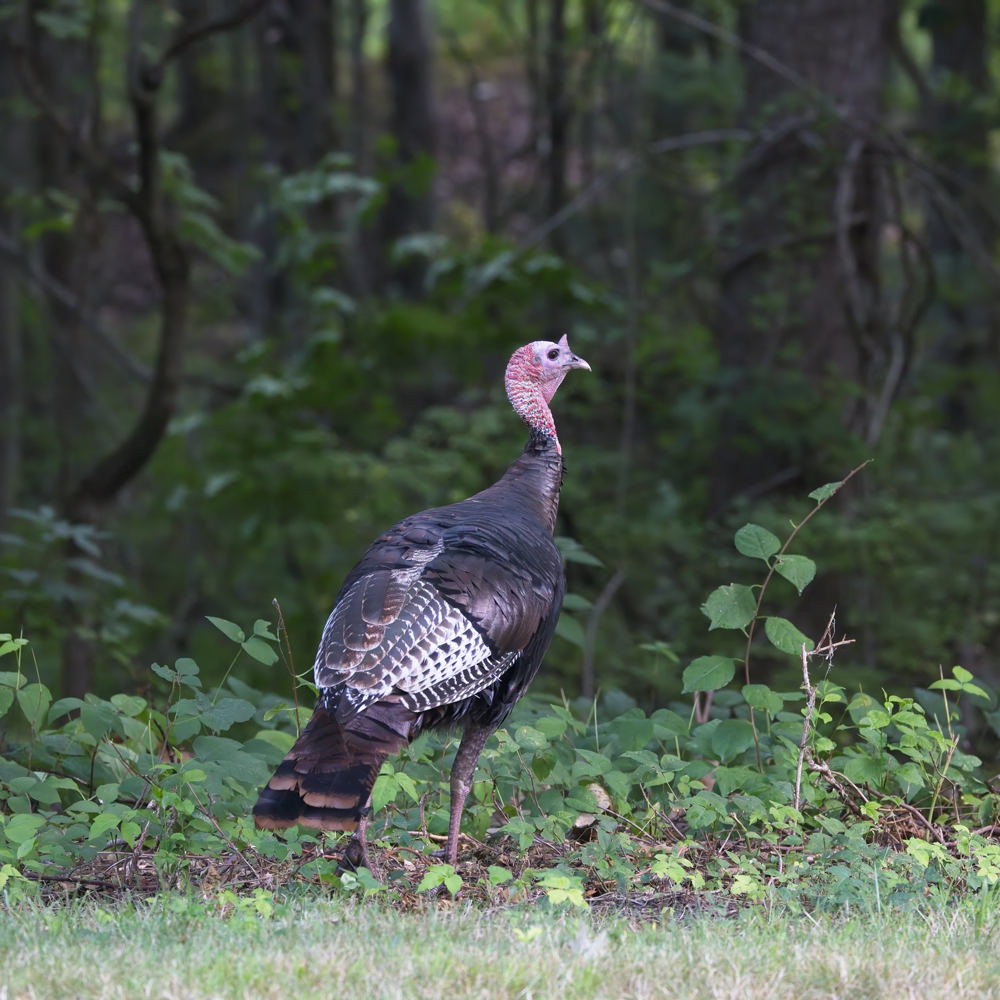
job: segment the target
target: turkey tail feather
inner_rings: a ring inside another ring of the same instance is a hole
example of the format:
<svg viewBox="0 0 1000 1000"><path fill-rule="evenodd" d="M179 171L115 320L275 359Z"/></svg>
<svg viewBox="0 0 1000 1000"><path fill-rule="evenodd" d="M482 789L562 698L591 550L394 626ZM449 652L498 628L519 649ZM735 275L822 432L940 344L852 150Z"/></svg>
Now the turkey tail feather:
<svg viewBox="0 0 1000 1000"><path fill-rule="evenodd" d="M297 824L319 830L355 830L369 803L372 789L384 761L412 739L419 729L417 714L396 703L383 702L372 705L345 725L320 700L309 722L259 797L253 811L256 827L263 829L283 829Z"/></svg>

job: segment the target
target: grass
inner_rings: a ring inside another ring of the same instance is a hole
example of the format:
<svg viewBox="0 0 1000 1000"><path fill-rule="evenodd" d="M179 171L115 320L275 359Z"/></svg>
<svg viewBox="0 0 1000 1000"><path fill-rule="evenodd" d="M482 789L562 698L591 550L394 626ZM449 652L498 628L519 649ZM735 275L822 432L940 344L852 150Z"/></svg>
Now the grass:
<svg viewBox="0 0 1000 1000"><path fill-rule="evenodd" d="M265 921L244 911L224 920L217 912L171 912L178 900L107 910L84 902L62 907L24 906L0 915L0 1000L56 998L282 998L490 998L739 998L981 998L1000 992L1000 907L995 899L979 899L934 912L773 918L756 908L733 920L706 918L641 925L619 918L601 921L569 914L553 917L531 907L490 914L458 907L412 914L325 900L293 901Z"/></svg>

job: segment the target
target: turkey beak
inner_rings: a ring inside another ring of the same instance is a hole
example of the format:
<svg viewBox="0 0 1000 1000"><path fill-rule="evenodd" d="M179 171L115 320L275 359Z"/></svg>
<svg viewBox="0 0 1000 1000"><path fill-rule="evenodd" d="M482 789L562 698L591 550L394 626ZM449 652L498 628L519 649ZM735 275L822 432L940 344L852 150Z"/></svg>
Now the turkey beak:
<svg viewBox="0 0 1000 1000"><path fill-rule="evenodd" d="M568 369L581 369L589 371L592 371L591 367L585 360L574 355L573 354L564 366Z"/></svg>

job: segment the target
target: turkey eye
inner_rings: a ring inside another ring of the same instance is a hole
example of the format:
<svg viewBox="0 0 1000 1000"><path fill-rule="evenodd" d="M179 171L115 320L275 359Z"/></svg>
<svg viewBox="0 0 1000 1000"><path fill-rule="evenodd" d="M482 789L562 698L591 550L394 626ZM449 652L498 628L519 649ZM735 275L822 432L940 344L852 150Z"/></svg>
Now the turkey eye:
<svg viewBox="0 0 1000 1000"><path fill-rule="evenodd" d="M548 358L551 360L556 360L559 356L559 352L557 349L553 349L548 352Z"/></svg>

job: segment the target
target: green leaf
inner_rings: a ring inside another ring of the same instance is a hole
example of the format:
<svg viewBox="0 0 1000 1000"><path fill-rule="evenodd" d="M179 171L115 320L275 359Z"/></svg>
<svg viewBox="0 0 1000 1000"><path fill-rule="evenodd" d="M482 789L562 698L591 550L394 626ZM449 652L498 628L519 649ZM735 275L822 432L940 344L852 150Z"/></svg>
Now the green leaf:
<svg viewBox="0 0 1000 1000"><path fill-rule="evenodd" d="M561 637L569 642L582 648L586 646L586 641L584 629L576 619L565 613L560 615L555 631L555 634Z"/></svg>
<svg viewBox="0 0 1000 1000"><path fill-rule="evenodd" d="M242 699L232 698L222 698L215 705L201 714L200 718L203 725L210 729L217 731L224 731L229 729L234 723L247 721L253 717L257 709L249 702Z"/></svg>
<svg viewBox="0 0 1000 1000"><path fill-rule="evenodd" d="M844 765L843 774L856 784L872 783L877 785L881 783L884 771L878 764L866 757L853 757Z"/></svg>
<svg viewBox="0 0 1000 1000"><path fill-rule="evenodd" d="M8 633L0 645L0 657L14 651L28 644L28 640L21 638L12 639Z"/></svg>
<svg viewBox="0 0 1000 1000"><path fill-rule="evenodd" d="M235 624L229 621L217 617L206 616L211 623L233 641L237 643L243 643L246 637L242 630Z"/></svg>
<svg viewBox="0 0 1000 1000"><path fill-rule="evenodd" d="M814 579L816 571L816 564L807 557L796 555L783 555L778 557L775 567L776 572L794 585L801 594L806 586Z"/></svg>
<svg viewBox="0 0 1000 1000"><path fill-rule="evenodd" d="M711 744L713 752L717 754L722 761L729 761L747 750L754 743L753 728L748 721L741 719L727 719L721 721L712 734Z"/></svg>
<svg viewBox="0 0 1000 1000"><path fill-rule="evenodd" d="M260 730L255 734L254 739L262 740L274 746L283 753L287 753L295 742L295 738L293 734L277 730Z"/></svg>
<svg viewBox="0 0 1000 1000"><path fill-rule="evenodd" d="M34 729L38 731L44 726L49 708L52 702L52 697L47 686L36 683L27 685L17 691L17 700L25 716Z"/></svg>
<svg viewBox="0 0 1000 1000"><path fill-rule="evenodd" d="M0 687L0 718L7 713L14 701L14 693L12 689L4 687Z"/></svg>
<svg viewBox="0 0 1000 1000"><path fill-rule="evenodd" d="M784 702L781 696L775 692L771 691L767 685L759 684L751 684L743 686L742 693L744 698L748 705L755 710L768 712L772 716L782 711L784 706Z"/></svg>
<svg viewBox="0 0 1000 1000"><path fill-rule="evenodd" d="M560 551L564 562L576 562L586 565L600 567L604 565L598 558L587 552L581 544L574 539L564 536L555 536L554 541Z"/></svg>
<svg viewBox="0 0 1000 1000"><path fill-rule="evenodd" d="M808 496L818 502L825 501L834 495L842 485L841 481L826 484L809 493Z"/></svg>
<svg viewBox="0 0 1000 1000"><path fill-rule="evenodd" d="M508 869L491 864L488 868L488 879L491 885L496 886L504 884L512 879L513 875Z"/></svg>
<svg viewBox="0 0 1000 1000"><path fill-rule="evenodd" d="M758 525L749 523L736 532L734 542L737 549L741 554L753 558L758 558L768 562L771 556L778 552L781 546L779 539L773 533Z"/></svg>
<svg viewBox="0 0 1000 1000"><path fill-rule="evenodd" d="M567 722L563 719L553 716L545 716L535 720L535 726L539 732L549 740L553 740L558 738L563 735L567 727Z"/></svg>
<svg viewBox="0 0 1000 1000"><path fill-rule="evenodd" d="M400 771L394 775L399 786L414 803L418 803L420 799L420 795L412 778L404 772Z"/></svg>
<svg viewBox="0 0 1000 1000"><path fill-rule="evenodd" d="M952 673L955 678L956 679L964 684L973 680L974 678L973 674L961 666L957 665L952 668Z"/></svg>
<svg viewBox="0 0 1000 1000"><path fill-rule="evenodd" d="M544 734L537 729L529 726L520 726L514 734L514 740L522 749L533 752L547 749L549 745L548 741Z"/></svg>
<svg viewBox="0 0 1000 1000"><path fill-rule="evenodd" d="M718 588L710 595L700 610L711 620L709 631L717 628L742 629L754 618L756 602L751 588L740 584L732 584Z"/></svg>
<svg viewBox="0 0 1000 1000"><path fill-rule="evenodd" d="M776 648L790 655L801 655L802 646L804 643L808 652L814 649L815 644L802 633L788 620L778 617L768 617L765 622L765 629L767 637Z"/></svg>
<svg viewBox="0 0 1000 1000"><path fill-rule="evenodd" d="M372 794L371 807L374 813L380 812L388 803L393 801L400 787L394 774L380 774L377 778L373 787Z"/></svg>
<svg viewBox="0 0 1000 1000"><path fill-rule="evenodd" d="M106 812L96 816L91 826L88 839L93 840L104 836L111 830L117 828L122 818L114 813Z"/></svg>
<svg viewBox="0 0 1000 1000"><path fill-rule="evenodd" d="M591 601L581 595L573 593L568 593L564 595L563 604L564 609L575 611L584 611L589 610L593 606Z"/></svg>
<svg viewBox="0 0 1000 1000"><path fill-rule="evenodd" d="M254 628L254 635L256 635L273 642L279 642L278 638L270 630L270 623L265 620L260 619L255 621Z"/></svg>
<svg viewBox="0 0 1000 1000"><path fill-rule="evenodd" d="M252 636L242 643L243 650L254 659L266 665L271 665L278 661L278 656L274 649L266 642L257 636Z"/></svg>
<svg viewBox="0 0 1000 1000"><path fill-rule="evenodd" d="M688 693L696 691L713 691L723 688L731 682L735 673L735 663L732 658L719 656L703 656L694 660L683 672L683 693Z"/></svg>

